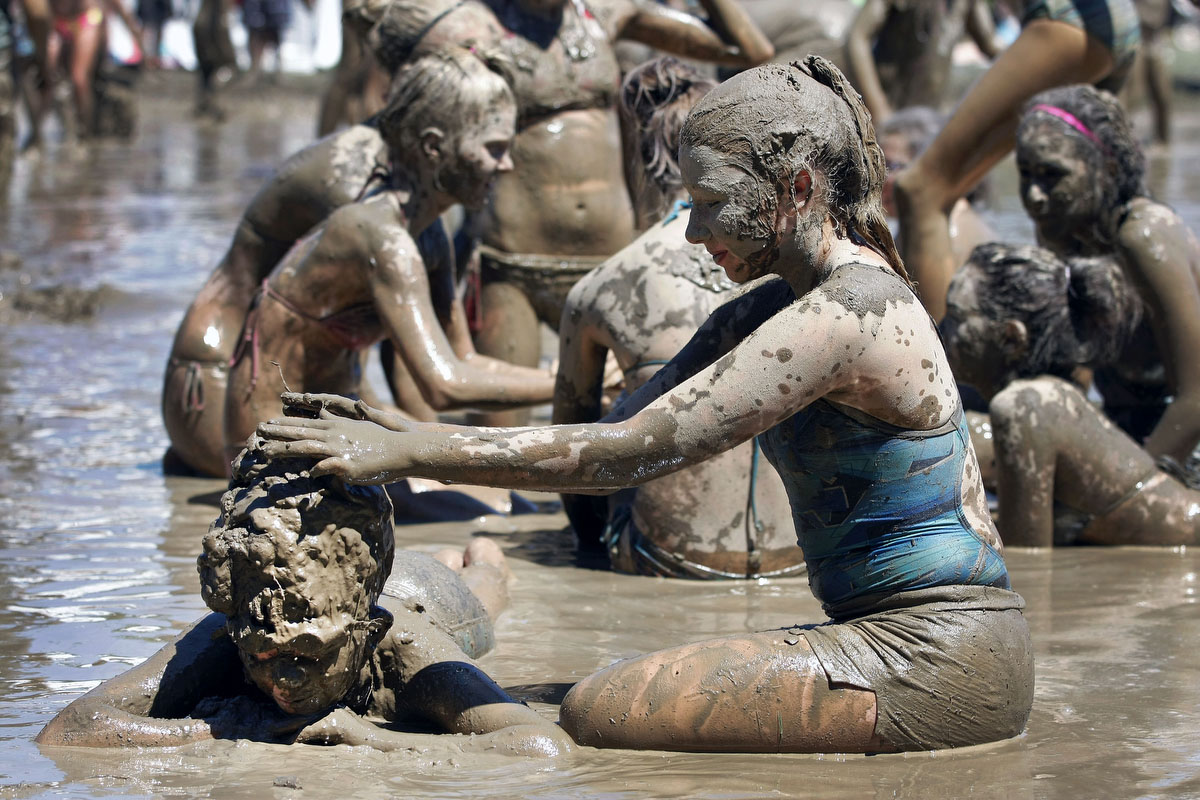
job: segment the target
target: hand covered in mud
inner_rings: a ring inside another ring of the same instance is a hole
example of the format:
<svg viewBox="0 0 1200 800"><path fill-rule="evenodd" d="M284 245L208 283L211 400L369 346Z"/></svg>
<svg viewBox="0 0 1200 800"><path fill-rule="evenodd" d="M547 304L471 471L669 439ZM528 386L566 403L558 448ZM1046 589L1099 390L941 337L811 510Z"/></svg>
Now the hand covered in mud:
<svg viewBox="0 0 1200 800"><path fill-rule="evenodd" d="M295 740L298 743L325 745L343 744L353 746L369 744L374 736L376 727L348 708L338 707L319 720L309 725L299 732Z"/></svg>
<svg viewBox="0 0 1200 800"><path fill-rule="evenodd" d="M335 394L285 392L281 396L285 414L290 417L303 417L313 419L339 417L354 420L366 420L398 432L407 432L415 429L416 422L400 414L385 411L371 407L363 401Z"/></svg>
<svg viewBox="0 0 1200 800"><path fill-rule="evenodd" d="M336 415L323 407L318 418L288 417L259 424L257 430L262 454L268 459L287 458L315 458L317 463L309 470L312 476L334 475L349 483L386 484L407 476L402 471L408 462L404 448L397 440L397 435L407 432L366 420L351 419Z"/></svg>
<svg viewBox="0 0 1200 800"><path fill-rule="evenodd" d="M258 741L285 742L298 730L311 723L314 717L310 715L299 716L286 713L273 703L244 695L230 698L210 698L200 701L192 712L194 718L203 719L209 726L214 737L232 739L249 739Z"/></svg>

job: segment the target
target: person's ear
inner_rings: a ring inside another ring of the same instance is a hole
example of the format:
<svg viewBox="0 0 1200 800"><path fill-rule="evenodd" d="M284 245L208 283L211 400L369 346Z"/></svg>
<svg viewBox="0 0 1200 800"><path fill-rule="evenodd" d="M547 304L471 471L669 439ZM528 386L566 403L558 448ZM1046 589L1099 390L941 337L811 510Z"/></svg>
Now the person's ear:
<svg viewBox="0 0 1200 800"><path fill-rule="evenodd" d="M1001 334L1001 346L1006 359L1010 363L1016 362L1022 359L1028 351L1029 343L1028 330L1023 322L1014 319L1010 319L1002 323Z"/></svg>
<svg viewBox="0 0 1200 800"><path fill-rule="evenodd" d="M435 163L442 159L444 145L446 138L444 131L437 127L431 126L421 131L420 136L420 146L422 155L426 158Z"/></svg>
<svg viewBox="0 0 1200 800"><path fill-rule="evenodd" d="M812 196L813 188L812 174L807 170L802 168L796 175L791 186L791 197L792 201L790 211L786 208L784 213L788 216L795 216L808 203Z"/></svg>

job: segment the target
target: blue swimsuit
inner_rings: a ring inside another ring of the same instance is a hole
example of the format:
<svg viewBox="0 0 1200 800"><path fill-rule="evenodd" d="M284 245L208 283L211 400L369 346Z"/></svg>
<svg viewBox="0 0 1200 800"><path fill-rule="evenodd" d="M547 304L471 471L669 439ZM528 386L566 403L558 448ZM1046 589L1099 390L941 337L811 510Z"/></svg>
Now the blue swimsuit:
<svg viewBox="0 0 1200 800"><path fill-rule="evenodd" d="M1011 588L1003 557L969 527L962 513L961 480L965 460L969 457L968 436L961 407L947 423L929 432L901 429L859 412L821 399L760 436L763 451L784 480L790 498L797 535L807 563L812 591L833 619L848 615L849 608L869 605L872 598L943 586L986 586L1005 589Z"/></svg>

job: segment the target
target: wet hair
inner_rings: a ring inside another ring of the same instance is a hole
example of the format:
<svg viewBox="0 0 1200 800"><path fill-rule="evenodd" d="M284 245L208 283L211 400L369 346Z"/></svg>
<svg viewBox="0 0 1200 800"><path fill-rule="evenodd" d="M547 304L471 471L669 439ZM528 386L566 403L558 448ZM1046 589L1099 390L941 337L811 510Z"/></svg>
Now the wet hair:
<svg viewBox="0 0 1200 800"><path fill-rule="evenodd" d="M420 158L420 133L427 127L440 127L451 139L470 126L472 118L497 103L515 103L499 61L490 57L485 58L463 48L449 48L442 51L422 56L402 66L393 79L387 105L377 118L380 134L396 158L412 163Z"/></svg>
<svg viewBox="0 0 1200 800"><path fill-rule="evenodd" d="M393 74L411 57L423 38L442 17L459 6L461 0L349 0L343 4L343 20L366 40L367 46L389 74Z"/></svg>
<svg viewBox="0 0 1200 800"><path fill-rule="evenodd" d="M278 622L293 622L341 614L366 620L391 570L394 551L391 502L382 487L348 485L333 476L311 477L312 459L265 460L253 439L234 462L232 479L221 499L221 512L203 539L203 553L197 560L203 601L213 610L227 615L227 627L262 629L269 637ZM320 583L321 592L312 592L312 581L318 574L331 576Z"/></svg>
<svg viewBox="0 0 1200 800"><path fill-rule="evenodd" d="M908 276L892 236L882 206L882 190L886 175L885 160L865 105L842 73L827 59L810 55L789 65L768 64L743 72L717 87L696 105L681 131L681 146L706 146L740 159L745 167L775 189L760 197L758 216L750 222L750 235L760 239L773 236L778 204L794 191L794 177L803 169L824 177L822 192L839 234L859 239L885 257L895 271L908 282Z"/></svg>
<svg viewBox="0 0 1200 800"><path fill-rule="evenodd" d="M681 183L678 159L680 132L687 116L696 102L717 84L693 68L670 56L664 56L639 65L626 75L619 94L618 108L625 130L633 134L635 152L640 157L645 186L652 187L663 197L669 197L680 191ZM665 213L666 209L661 207L658 211Z"/></svg>
<svg viewBox="0 0 1200 800"><path fill-rule="evenodd" d="M1107 257L1078 257L1064 261L1049 250L1037 246L988 243L976 247L968 261L982 271L987 285L979 291L978 302L983 315L994 322L1016 320L1025 324L1029 344L1024 360L1015 367L1015 378L1048 374L1066 378L1078 366L1103 367L1117 359L1141 318L1142 303L1115 260Z"/></svg>
<svg viewBox="0 0 1200 800"><path fill-rule="evenodd" d="M1074 136L1088 143L1088 149L1092 154L1093 173L1100 196L1098 222L1103 227L1115 220L1112 212L1124 206L1135 197L1144 194L1145 157L1135 136L1129 119L1119 101L1113 94L1089 85L1075 85L1048 90L1034 96L1026 106L1018 127L1018 141L1029 134L1035 125L1051 124L1060 128L1064 135ZM1073 116L1094 135L1096 141L1086 138L1069 124L1036 107L1040 105L1060 109ZM1111 242L1114 234L1104 229L1098 231L1101 241Z"/></svg>

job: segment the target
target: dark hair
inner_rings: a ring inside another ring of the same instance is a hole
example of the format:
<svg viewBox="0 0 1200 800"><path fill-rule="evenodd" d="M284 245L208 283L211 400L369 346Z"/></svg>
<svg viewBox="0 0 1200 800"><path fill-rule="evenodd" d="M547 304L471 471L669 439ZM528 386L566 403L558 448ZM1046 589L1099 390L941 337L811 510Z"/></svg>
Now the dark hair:
<svg viewBox="0 0 1200 800"><path fill-rule="evenodd" d="M680 132L687 116L696 102L717 84L693 68L670 56L664 56L636 66L625 77L619 94L618 111L627 132L636 136L632 144L641 160L644 185L652 187L663 197L670 197L680 190L681 182L678 161ZM666 208L659 208L665 214Z"/></svg>
<svg viewBox="0 0 1200 800"><path fill-rule="evenodd" d="M882 191L886 173L885 160L865 105L842 73L827 59L810 55L787 66L770 64L743 72L717 87L697 104L681 131L681 145L705 145L746 160L746 167L775 188L775 198L763 197L758 217L754 221L756 236L772 231L778 202L792 191L793 177L803 168L822 174L830 215L844 235L858 238L884 256L901 278L909 280L882 208Z"/></svg>
<svg viewBox="0 0 1200 800"><path fill-rule="evenodd" d="M982 271L987 281L977 297L981 312L992 321L1020 320L1028 332L1028 349L1024 361L1017 366L1015 378L1047 374L1066 378L1078 366L1102 367L1116 360L1141 318L1142 303L1115 260L1107 257L1078 257L1064 261L1049 250L1036 246L989 243L976 247L968 261Z"/></svg>
<svg viewBox="0 0 1200 800"><path fill-rule="evenodd" d="M1098 145L1088 140L1094 155L1094 178L1101 194L1100 212L1097 216L1097 232L1101 241L1112 243L1115 232L1107 229L1117 218L1112 212L1124 206L1135 197L1146 193L1144 185L1145 159L1128 117L1118 100L1113 94L1089 85L1076 85L1048 90L1034 96L1026 106L1018 127L1018 141L1035 125L1048 120L1054 122L1056 118L1035 107L1041 105L1061 109L1078 119L1098 140ZM1084 138L1066 122L1056 121L1065 134Z"/></svg>
<svg viewBox="0 0 1200 800"><path fill-rule="evenodd" d="M391 502L382 487L348 485L331 476L313 478L308 472L315 460L302 458L266 460L254 439L234 462L229 488L221 497L221 512L203 539L203 554L197 559L203 601L212 609L227 615L227 625L246 626L248 618L269 624L285 617L311 618L341 612L364 618L378 598L391 569L394 551ZM340 579L324 582L321 596L312 596L306 591L313 569L340 571Z"/></svg>

